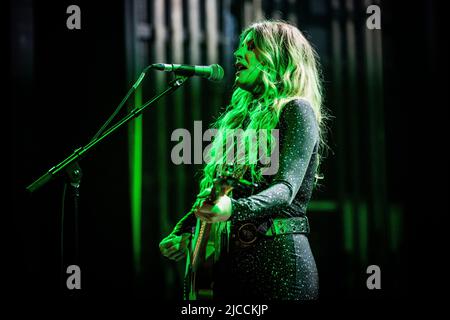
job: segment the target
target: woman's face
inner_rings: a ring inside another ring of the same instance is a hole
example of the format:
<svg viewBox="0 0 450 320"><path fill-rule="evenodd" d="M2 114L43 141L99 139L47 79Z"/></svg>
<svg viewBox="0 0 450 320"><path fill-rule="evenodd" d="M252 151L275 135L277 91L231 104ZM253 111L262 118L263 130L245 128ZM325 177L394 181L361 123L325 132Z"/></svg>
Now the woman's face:
<svg viewBox="0 0 450 320"><path fill-rule="evenodd" d="M253 35L251 31L243 40L234 54L236 59L235 63L236 73L235 85L243 89L251 92L256 93L258 86L261 81L261 64L259 60L258 61L259 55L258 51L256 48L253 39Z"/></svg>

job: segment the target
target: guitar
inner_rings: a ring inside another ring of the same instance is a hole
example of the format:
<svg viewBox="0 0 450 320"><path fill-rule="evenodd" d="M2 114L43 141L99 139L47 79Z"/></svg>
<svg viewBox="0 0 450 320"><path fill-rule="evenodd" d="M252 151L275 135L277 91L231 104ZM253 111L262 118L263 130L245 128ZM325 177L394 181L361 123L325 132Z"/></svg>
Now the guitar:
<svg viewBox="0 0 450 320"><path fill-rule="evenodd" d="M222 231L226 226L226 222L208 223L197 218L197 222L194 234L191 239L186 261L186 268L184 286L184 300L205 300L212 299L213 295L213 277L212 270L217 257L219 257L220 246ZM231 170L227 170L225 174L215 179L210 194L204 201L212 204L221 196L230 194L234 187L247 188L257 186L245 180L234 177Z"/></svg>

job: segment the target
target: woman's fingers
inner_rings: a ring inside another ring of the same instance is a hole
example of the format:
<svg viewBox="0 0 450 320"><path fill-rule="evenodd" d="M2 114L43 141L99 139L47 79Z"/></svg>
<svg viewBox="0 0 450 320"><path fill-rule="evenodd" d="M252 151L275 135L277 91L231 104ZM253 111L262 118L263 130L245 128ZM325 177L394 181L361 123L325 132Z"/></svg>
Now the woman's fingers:
<svg viewBox="0 0 450 320"><path fill-rule="evenodd" d="M197 209L197 211L202 212L210 212L213 207L214 206L208 203L204 203L202 206Z"/></svg>
<svg viewBox="0 0 450 320"><path fill-rule="evenodd" d="M203 206L199 207L195 213L197 216L202 217L209 217L214 214L211 211L213 207L213 205L209 204L203 204Z"/></svg>
<svg viewBox="0 0 450 320"><path fill-rule="evenodd" d="M186 250L180 250L175 252L174 252L167 256L169 259L176 260L186 255Z"/></svg>
<svg viewBox="0 0 450 320"><path fill-rule="evenodd" d="M160 242L160 248L167 248L173 245L173 243L176 237L175 235L170 235L164 239Z"/></svg>
<svg viewBox="0 0 450 320"><path fill-rule="evenodd" d="M171 259L177 261L181 260L182 259L186 256L186 251L180 251L176 253L171 256Z"/></svg>
<svg viewBox="0 0 450 320"><path fill-rule="evenodd" d="M174 235L170 236L162 241L161 240L160 247L161 248L166 248L168 249L175 246L175 247L181 243L185 242L189 239L190 235L189 233L184 233L183 235L177 236Z"/></svg>
<svg viewBox="0 0 450 320"><path fill-rule="evenodd" d="M165 248L166 251L170 253L175 252L181 250L185 247L186 247L185 243L178 241L171 243L171 245Z"/></svg>
<svg viewBox="0 0 450 320"><path fill-rule="evenodd" d="M199 212L197 215L197 216L200 220L204 222L211 223L213 218L210 213L204 212Z"/></svg>
<svg viewBox="0 0 450 320"><path fill-rule="evenodd" d="M168 249L174 246L173 242L168 242L160 244L160 248L163 249Z"/></svg>
<svg viewBox="0 0 450 320"><path fill-rule="evenodd" d="M183 233L181 236L181 240L184 241L188 240L190 238L191 234L189 233Z"/></svg>
<svg viewBox="0 0 450 320"><path fill-rule="evenodd" d="M166 249L166 252L169 254L171 254L179 250L180 249L175 246L173 246L171 247Z"/></svg>
<svg viewBox="0 0 450 320"><path fill-rule="evenodd" d="M165 250L161 253L165 256L170 259L173 259L173 257L177 256L179 253L185 251L183 250L176 250L172 248L169 250Z"/></svg>
<svg viewBox="0 0 450 320"><path fill-rule="evenodd" d="M177 262L185 258L186 256L185 252L184 254L183 254L174 260Z"/></svg>
<svg viewBox="0 0 450 320"><path fill-rule="evenodd" d="M198 209L195 214L201 220L208 223L212 223L218 221L218 217L219 218L217 213L211 212L211 210L213 206L211 205L206 205L201 208Z"/></svg>
<svg viewBox="0 0 450 320"><path fill-rule="evenodd" d="M170 259L176 260L181 258L186 255L186 251L189 241L191 234L189 233L184 233L180 236L172 235L169 236L161 242L159 246L161 253L165 256Z"/></svg>

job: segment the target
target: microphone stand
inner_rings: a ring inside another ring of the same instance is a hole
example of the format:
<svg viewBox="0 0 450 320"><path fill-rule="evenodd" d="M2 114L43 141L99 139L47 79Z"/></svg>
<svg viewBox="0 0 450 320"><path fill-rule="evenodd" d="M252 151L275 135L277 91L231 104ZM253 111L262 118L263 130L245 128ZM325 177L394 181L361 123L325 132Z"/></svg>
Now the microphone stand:
<svg viewBox="0 0 450 320"><path fill-rule="evenodd" d="M169 82L169 87L157 95L140 107L133 110L109 129L102 132L124 104L131 94L137 87L144 77L146 72L151 66L145 69L139 78L123 99L116 110L90 142L83 146L74 150L69 156L49 170L25 188L31 193L35 192L57 176L65 172L67 177L66 187L69 187L69 197L71 198L74 223L74 261L79 264L79 238L78 229L80 186L82 174L81 169L79 165L79 161L86 156L89 151L102 141L106 139L112 134L132 120L140 115L150 106L166 95L170 94L183 85L188 78L187 76L180 76ZM64 272L63 267L63 261L64 257L63 253L64 241L63 236L61 236L61 278ZM64 223L62 223L61 229L62 235L64 231ZM63 216L64 214L64 201L63 203Z"/></svg>
<svg viewBox="0 0 450 320"><path fill-rule="evenodd" d="M74 222L74 228L73 232L74 238L74 259L77 264L79 261L79 250L78 221L79 215L78 211L80 195L80 187L82 172L78 162L87 155L89 151L102 141L106 139L111 135L133 119L140 115L150 106L157 101L181 87L189 77L184 76L176 78L169 83L169 87L159 94L154 97L139 108L134 109L127 115L110 128L102 133L107 125L118 112L131 94L137 87L144 77L148 67L128 92L114 113L97 133L91 141L84 146L76 149L69 156L46 172L26 188L31 193L36 191L55 178L60 174L65 173L67 178L66 184L72 204L72 211ZM63 252L64 240L61 234L61 276L63 276L63 261L64 257ZM62 225L62 235L64 231L64 225ZM63 199L63 209L65 200Z"/></svg>
<svg viewBox="0 0 450 320"><path fill-rule="evenodd" d="M77 161L66 167L66 178L63 194L62 212L61 221L61 255L60 259L61 285L64 283L63 279L65 272L64 267L66 260L71 262L70 264L80 265L79 244L79 205L80 191L79 193L82 175L82 171ZM67 254L65 246L65 218L69 218L73 223L73 230L71 230L72 239L71 243L74 248L70 247L70 254L66 257ZM67 197L69 197L71 205L67 209L65 203ZM66 197L66 191L68 191L68 195Z"/></svg>
<svg viewBox="0 0 450 320"><path fill-rule="evenodd" d="M145 109L160 99L164 96L173 92L184 84L188 77L182 76L184 77L179 77L171 81L168 88L150 100L140 107L133 110L109 129L99 136L93 139L88 143L85 146L75 149L72 154L56 165L51 168L47 172L37 179L26 188L31 193L39 189L61 173L63 170L76 163L81 159L94 147L99 143L107 138L112 134L129 122L143 113Z"/></svg>

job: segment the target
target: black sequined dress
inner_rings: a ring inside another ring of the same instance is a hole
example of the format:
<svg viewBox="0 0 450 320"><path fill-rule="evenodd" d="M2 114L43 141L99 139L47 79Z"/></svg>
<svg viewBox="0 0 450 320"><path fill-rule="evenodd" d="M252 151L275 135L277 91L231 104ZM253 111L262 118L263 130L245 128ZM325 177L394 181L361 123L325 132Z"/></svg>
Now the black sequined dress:
<svg viewBox="0 0 450 320"><path fill-rule="evenodd" d="M244 248L234 245L235 241L230 241L228 250L223 254L215 267L214 297L218 299L285 300L309 300L318 298L318 274L315 262L306 233L292 233L260 238L250 246ZM280 142L279 149L279 167L276 175L266 176L266 183L251 194L233 194L232 204L231 229L248 222L258 225L271 219L280 218L301 217L306 215L306 211L313 189L317 164L319 138L317 124L314 113L308 102L299 99L290 102L283 108L278 126ZM177 225L174 232L180 234L195 225L195 216L189 213Z"/></svg>

